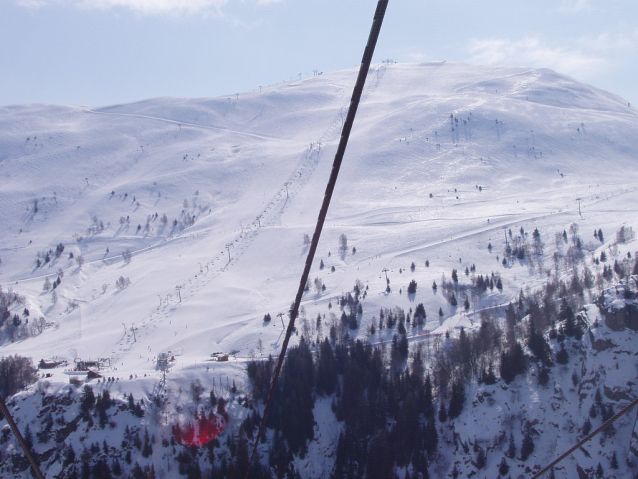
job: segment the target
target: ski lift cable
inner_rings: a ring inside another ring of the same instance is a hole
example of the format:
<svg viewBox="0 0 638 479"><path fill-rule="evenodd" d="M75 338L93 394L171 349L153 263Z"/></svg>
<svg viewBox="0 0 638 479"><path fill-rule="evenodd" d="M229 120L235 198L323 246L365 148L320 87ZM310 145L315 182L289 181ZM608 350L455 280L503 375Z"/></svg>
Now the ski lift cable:
<svg viewBox="0 0 638 479"><path fill-rule="evenodd" d="M290 315L290 319L272 380L259 428L245 478L248 479L254 462L261 436L264 429L268 411L278 380L285 356L289 341L293 331L301 300L314 258L341 165L363 89L384 17L387 6L389 0L379 0L374 16L367 44L365 48L359 72L354 88L345 122L343 126L340 140L319 214L299 286Z"/></svg>
<svg viewBox="0 0 638 479"><path fill-rule="evenodd" d="M638 403L638 398L636 398L622 410L613 416L599 427L584 438L560 456L540 471L530 478L532 479L538 479L547 472L577 449L579 448L618 419L632 410Z"/></svg>
<svg viewBox="0 0 638 479"><path fill-rule="evenodd" d="M33 457L30 450L11 415L1 395L0 396L0 410L7 421L12 431L24 452L27 459L33 469L34 476L38 479L45 479L44 475L43 475Z"/></svg>

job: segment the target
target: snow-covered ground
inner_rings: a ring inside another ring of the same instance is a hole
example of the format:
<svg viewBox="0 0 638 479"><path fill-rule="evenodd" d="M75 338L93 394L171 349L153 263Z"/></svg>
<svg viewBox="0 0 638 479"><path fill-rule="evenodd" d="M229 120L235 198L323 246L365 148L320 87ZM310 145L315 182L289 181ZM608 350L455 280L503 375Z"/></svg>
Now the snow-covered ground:
<svg viewBox="0 0 638 479"><path fill-rule="evenodd" d="M22 354L34 358L109 359L104 375L121 378L120 391L143 397L151 393L162 375L155 366L158 353L171 351L175 356L166 386L176 397L196 377L205 385L235 380L243 389L246 359L279 354L288 310L296 292L308 248L303 234L312 235L357 71L350 69L224 98L202 99L162 98L106 107L35 105L0 107L0 284L24 296L30 320L13 343L4 329L0 344L0 355ZM601 228L610 241L620 225L636 228L638 113L621 98L548 70L443 63L403 64L383 63L371 68L311 275L327 287L318 293L312 284L302 303L307 319L337 311L336 300L359 280L368 288L358 338L368 338L367 329L382 307L425 305L427 324L413 335L477 325L481 310L507 304L518 292L544 283L553 267L556 235L576 223L588 251L614 253L591 234ZM473 264L477 274L500 274L504 285L465 309L450 307L444 295L430 287L458 268L461 283L470 281L463 272ZM521 228L530 235L538 227L545 247L543 265L501 264L508 229L518 235ZM37 268L36 260L63 243L62 254ZM69 382L63 368L53 370L52 388ZM48 324L41 334L25 334L39 316ZM227 363L210 361L211 352L235 352ZM60 276L61 282L54 294L42 290L47 277L52 282ZM535 412L546 399L530 395L526 408ZM405 289L412 278L419 284L415 295L408 296ZM341 234L347 235L348 250L338 249ZM119 277L131 280L127 288L116 288ZM542 454L563 450L559 440ZM635 242L616 252L621 256L635 248ZM376 333L371 342L391 340ZM386 272L393 290L386 294ZM499 408L508 406L505 391Z"/></svg>

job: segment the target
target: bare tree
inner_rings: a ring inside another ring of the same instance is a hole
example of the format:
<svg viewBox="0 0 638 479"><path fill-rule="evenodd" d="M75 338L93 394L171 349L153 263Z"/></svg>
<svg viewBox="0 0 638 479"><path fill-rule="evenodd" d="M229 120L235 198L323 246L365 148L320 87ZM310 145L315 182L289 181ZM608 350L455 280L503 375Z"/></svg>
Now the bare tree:
<svg viewBox="0 0 638 479"><path fill-rule="evenodd" d="M341 234L339 238L340 249L344 252L346 252L348 248L348 242L347 237L345 234Z"/></svg>
<svg viewBox="0 0 638 479"><path fill-rule="evenodd" d="M131 262L132 254L132 252L131 251L127 249L122 253L122 257L125 263L128 264Z"/></svg>
<svg viewBox="0 0 638 479"><path fill-rule="evenodd" d="M118 290L122 290L128 287L131 283L130 279L129 278L125 278L121 275L116 281L116 286Z"/></svg>
<svg viewBox="0 0 638 479"><path fill-rule="evenodd" d="M38 333L36 334L41 334L45 328L46 326L46 320L42 317L38 317L40 318L37 318L32 321L33 327L33 329Z"/></svg>

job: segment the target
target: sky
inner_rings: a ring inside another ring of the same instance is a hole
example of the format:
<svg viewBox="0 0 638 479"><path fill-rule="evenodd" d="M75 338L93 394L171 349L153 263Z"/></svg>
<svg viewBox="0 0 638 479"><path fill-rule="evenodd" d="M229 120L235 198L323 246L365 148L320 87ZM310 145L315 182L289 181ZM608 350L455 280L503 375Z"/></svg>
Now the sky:
<svg viewBox="0 0 638 479"><path fill-rule="evenodd" d="M232 95L284 81L312 76L315 70L326 73L359 66L377 2L373 0L0 0L0 105L43 103L100 106L130 102L162 96L205 97ZM390 0L373 61L419 62L438 61L546 67L620 96L638 106L638 5L637 0L537 0L524 2L507 0Z"/></svg>

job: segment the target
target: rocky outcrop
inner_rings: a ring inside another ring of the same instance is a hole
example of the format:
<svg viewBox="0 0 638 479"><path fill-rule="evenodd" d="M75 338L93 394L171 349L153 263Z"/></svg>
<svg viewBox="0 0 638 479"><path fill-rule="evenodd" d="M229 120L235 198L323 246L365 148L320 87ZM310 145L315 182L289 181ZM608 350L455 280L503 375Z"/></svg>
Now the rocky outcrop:
<svg viewBox="0 0 638 479"><path fill-rule="evenodd" d="M617 346L609 339L596 339L590 329L589 334L591 343L594 350L599 351L603 351L611 348Z"/></svg>
<svg viewBox="0 0 638 479"><path fill-rule="evenodd" d="M617 387L610 388L605 385L603 391L605 396L610 399L616 402L624 400L632 402L633 398L631 394L631 390L629 390Z"/></svg>
<svg viewBox="0 0 638 479"><path fill-rule="evenodd" d="M620 331L626 328L632 329L634 331L638 331L638 307L633 303L627 303L623 308L610 307L605 314L605 322L608 327L614 331Z"/></svg>

